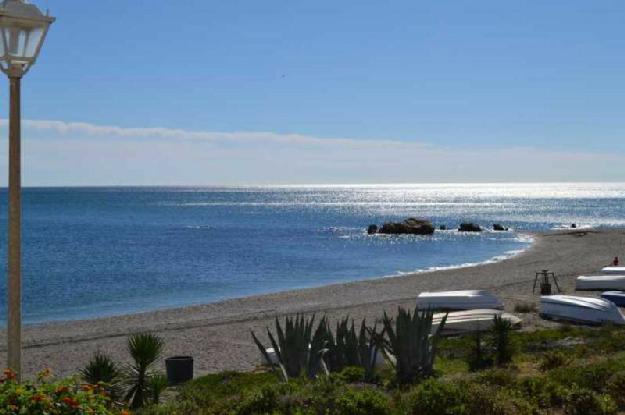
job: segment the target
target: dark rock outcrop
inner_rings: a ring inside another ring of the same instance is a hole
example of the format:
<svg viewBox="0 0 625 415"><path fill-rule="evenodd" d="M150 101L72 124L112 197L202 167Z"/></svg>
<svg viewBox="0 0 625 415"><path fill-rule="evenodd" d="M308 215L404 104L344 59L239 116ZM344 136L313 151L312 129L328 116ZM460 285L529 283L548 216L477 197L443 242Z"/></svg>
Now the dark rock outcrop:
<svg viewBox="0 0 625 415"><path fill-rule="evenodd" d="M496 231L507 231L510 229L500 224L495 223L497 224L493 224L493 230Z"/></svg>
<svg viewBox="0 0 625 415"><path fill-rule="evenodd" d="M378 233L378 225L374 224L368 226L367 231L368 234L371 235Z"/></svg>
<svg viewBox="0 0 625 415"><path fill-rule="evenodd" d="M459 227L458 231L463 232L481 232L482 228L478 224L470 223L461 223Z"/></svg>
<svg viewBox="0 0 625 415"><path fill-rule="evenodd" d="M379 229L379 233L386 234L403 234L426 235L430 235L434 233L434 227L430 221L413 218L408 218L402 222L394 223L386 223Z"/></svg>
<svg viewBox="0 0 625 415"><path fill-rule="evenodd" d="M445 225L440 225L439 228L439 230L447 230L447 226Z"/></svg>

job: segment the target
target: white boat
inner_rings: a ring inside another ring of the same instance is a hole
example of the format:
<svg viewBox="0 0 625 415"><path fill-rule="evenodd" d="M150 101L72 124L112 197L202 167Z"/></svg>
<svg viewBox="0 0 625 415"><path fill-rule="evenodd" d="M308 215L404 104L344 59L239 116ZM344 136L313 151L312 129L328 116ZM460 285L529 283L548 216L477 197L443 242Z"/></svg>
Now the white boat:
<svg viewBox="0 0 625 415"><path fill-rule="evenodd" d="M553 295L551 296L541 296L540 308L540 314L542 318L548 319L561 320L594 325L608 323L620 325L625 325L625 317L614 303L603 299L563 295Z"/></svg>
<svg viewBox="0 0 625 415"><path fill-rule="evenodd" d="M480 290L465 290L463 291L451 291L423 292L419 294L416 301L417 307L422 309L445 310L460 310L483 309L503 309L503 304L500 299L488 291Z"/></svg>
<svg viewBox="0 0 625 415"><path fill-rule="evenodd" d="M493 326L495 316L500 316L511 323L513 328L519 328L522 322L522 320L516 316L496 309L477 309L475 310L469 310L444 313L438 313L434 315L433 329L438 327L443 317L447 314L447 320L443 328L442 335L456 335L469 334L478 331L489 331Z"/></svg>
<svg viewBox="0 0 625 415"><path fill-rule="evenodd" d="M605 267L601 270L603 274L616 275L625 275L625 267L621 267L609 266L610 267Z"/></svg>
<svg viewBox="0 0 625 415"><path fill-rule="evenodd" d="M603 275L601 276L581 276L576 279L576 290L583 291L593 291L616 290L625 290L625 275Z"/></svg>

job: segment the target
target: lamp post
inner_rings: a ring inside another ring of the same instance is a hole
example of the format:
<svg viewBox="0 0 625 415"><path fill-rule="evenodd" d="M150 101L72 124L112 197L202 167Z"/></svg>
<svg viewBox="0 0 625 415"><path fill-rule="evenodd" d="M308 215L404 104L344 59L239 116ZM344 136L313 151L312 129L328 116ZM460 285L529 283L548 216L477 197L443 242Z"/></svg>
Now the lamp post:
<svg viewBox="0 0 625 415"><path fill-rule="evenodd" d="M28 3L24 0L3 0L0 6L0 69L8 76L10 85L9 135L9 184L8 188L9 198L8 221L8 283L7 366L21 376L21 113L21 79L35 62L47 33L48 29L54 18L44 14L34 5Z"/></svg>

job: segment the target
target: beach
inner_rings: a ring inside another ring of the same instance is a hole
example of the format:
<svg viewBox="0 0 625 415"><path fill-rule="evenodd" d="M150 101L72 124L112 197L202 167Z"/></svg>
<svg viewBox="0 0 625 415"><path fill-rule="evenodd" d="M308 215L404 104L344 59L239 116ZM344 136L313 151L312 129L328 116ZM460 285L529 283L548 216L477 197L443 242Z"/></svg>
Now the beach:
<svg viewBox="0 0 625 415"><path fill-rule="evenodd" d="M30 376L45 368L50 368L58 377L76 373L96 351L106 352L119 361L127 361L126 338L131 333L152 332L162 336L166 342L165 355L190 355L194 357L196 375L226 370L252 370L258 365L259 353L250 336L250 330L263 334L266 326L273 326L273 318L298 313L325 314L332 320L348 315L359 321L364 318L373 323L385 311L393 313L398 306L413 307L418 292L430 290L473 289L488 289L503 297L507 311L513 311L516 303L529 301L538 302L538 294L531 294L535 272L546 268L555 272L565 293L573 293L575 276L595 273L608 264L615 255L622 255L625 241L625 229L583 229L533 233L534 242L527 250L511 258L498 262L469 267L411 274L256 296L228 300L204 305L88 320L40 324L25 327L23 361L25 375ZM521 314L526 329L554 324L541 320L534 314ZM6 361L6 340L4 329L0 334L0 358L3 365Z"/></svg>

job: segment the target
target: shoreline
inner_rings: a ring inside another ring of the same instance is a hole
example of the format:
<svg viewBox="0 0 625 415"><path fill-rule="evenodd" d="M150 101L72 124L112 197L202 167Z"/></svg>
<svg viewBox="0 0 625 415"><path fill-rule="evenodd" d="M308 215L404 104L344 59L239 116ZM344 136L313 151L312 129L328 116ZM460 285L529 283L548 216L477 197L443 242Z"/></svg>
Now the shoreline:
<svg viewBox="0 0 625 415"><path fill-rule="evenodd" d="M27 377L48 366L60 376L75 373L97 350L109 353L115 360L127 362L125 343L127 334L145 331L154 332L163 337L166 343L165 356L185 354L194 356L196 375L223 370L253 370L258 361L258 352L250 337L250 330L260 333L279 316L298 313L326 313L331 320L347 315L359 320L374 321L385 310L392 311L398 306L413 307L417 293L426 290L471 289L489 289L503 298L508 312L519 302L536 301L538 297L531 294L534 272L547 267L556 272L565 291L569 293L574 289L574 276L596 271L624 248L625 229L610 228L557 231L533 234L534 242L522 252L501 261L459 268L413 273L398 276L377 278L226 300L214 303L87 320L42 323L25 326L24 331L24 370ZM531 328L554 323L544 322L532 315L522 315L526 327ZM5 363L6 334L3 329L0 333L0 362Z"/></svg>
<svg viewBox="0 0 625 415"><path fill-rule="evenodd" d="M127 316L147 314L175 310L180 310L222 303L235 300L243 300L253 297L260 297L275 294L297 292L303 290L316 289L328 286L336 286L380 279L406 277L434 272L467 268L496 263L510 259L522 254L533 247L535 240L535 236L541 232L525 231L512 231L520 243L526 245L520 249L510 250L478 262L472 262L441 266L436 266L408 271L398 271L391 274L377 275L346 281L339 281L305 286L268 291L239 296L225 297L204 302L199 302L183 305L163 306L150 309L108 314L71 318L55 318L45 321L23 322L24 328L62 324L87 321L95 321L105 319L112 319ZM0 333L7 328L0 326ZM4 350L0 344L0 353Z"/></svg>

